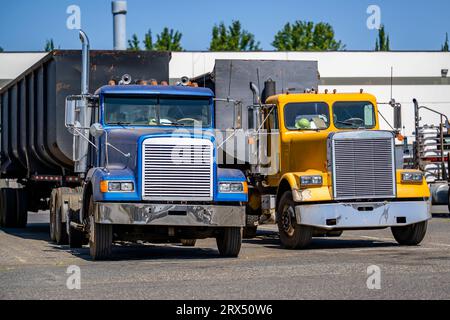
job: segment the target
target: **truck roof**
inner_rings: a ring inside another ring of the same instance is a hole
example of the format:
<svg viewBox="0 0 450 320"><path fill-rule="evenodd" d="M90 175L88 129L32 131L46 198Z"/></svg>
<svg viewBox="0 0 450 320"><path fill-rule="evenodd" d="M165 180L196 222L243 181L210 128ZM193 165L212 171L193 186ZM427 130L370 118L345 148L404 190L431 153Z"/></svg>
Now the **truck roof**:
<svg viewBox="0 0 450 320"><path fill-rule="evenodd" d="M212 91L208 88L192 87L178 85L176 86L165 86L157 85L159 86L141 85L118 85L116 86L104 86L100 88L96 91L96 94L155 94L172 95L195 96L213 97L214 95Z"/></svg>
<svg viewBox="0 0 450 320"><path fill-rule="evenodd" d="M367 93L361 93L357 92L353 93L334 93L295 93L281 94L269 97L266 102L266 103L270 104L294 102L316 102L320 101L324 102L347 101L365 101L376 102L376 99L374 95Z"/></svg>

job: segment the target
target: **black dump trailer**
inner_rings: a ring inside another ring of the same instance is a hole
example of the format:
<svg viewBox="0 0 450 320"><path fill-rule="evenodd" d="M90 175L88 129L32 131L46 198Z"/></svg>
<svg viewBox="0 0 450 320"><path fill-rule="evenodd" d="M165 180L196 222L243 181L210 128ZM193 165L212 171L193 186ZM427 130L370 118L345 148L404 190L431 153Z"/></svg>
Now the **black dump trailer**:
<svg viewBox="0 0 450 320"><path fill-rule="evenodd" d="M215 127L221 133L216 136L220 148L219 153L219 166L234 168L238 166L243 170L251 169L251 164L257 162L257 158L263 156L256 154L261 150L254 150L250 144L241 142L246 141L248 135L258 131L258 123L261 123L263 115L258 108L253 108L257 102L249 84L253 83L259 93L258 98L263 104L268 96L288 92L295 93L313 90L317 92L320 78L317 61L256 60L242 60L218 59L212 72L190 79L201 87L209 87L215 94L216 99L215 106Z"/></svg>
<svg viewBox="0 0 450 320"><path fill-rule="evenodd" d="M73 172L73 137L65 126L65 100L67 96L79 94L81 90L81 51L56 50L49 53L27 70L0 90L1 135L0 154L0 208L1 214L0 224L4 226L24 226L26 222L26 212L48 208L48 200L53 187L79 183ZM90 79L89 87L94 90L106 84L112 79L120 79L122 75L129 74L133 79L169 81L169 65L171 54L167 52L94 51L90 52ZM23 212L15 217L11 212L15 211Z"/></svg>

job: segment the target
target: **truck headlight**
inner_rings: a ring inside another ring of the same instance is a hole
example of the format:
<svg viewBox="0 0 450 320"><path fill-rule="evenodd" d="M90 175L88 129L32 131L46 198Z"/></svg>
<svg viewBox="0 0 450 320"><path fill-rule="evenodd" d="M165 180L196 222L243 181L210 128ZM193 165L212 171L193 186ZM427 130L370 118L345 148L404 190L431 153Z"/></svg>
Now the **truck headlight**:
<svg viewBox="0 0 450 320"><path fill-rule="evenodd" d="M219 183L219 192L222 193L242 193L247 192L247 183L245 182L233 183L229 182L231 183L226 182L228 183Z"/></svg>
<svg viewBox="0 0 450 320"><path fill-rule="evenodd" d="M324 183L323 182L322 176L315 175L313 176L301 176L300 179L300 183L302 187L309 186L320 186Z"/></svg>
<svg viewBox="0 0 450 320"><path fill-rule="evenodd" d="M112 181L102 180L100 184L100 191L104 193L109 192L133 192L134 190L134 182L128 181Z"/></svg>
<svg viewBox="0 0 450 320"><path fill-rule="evenodd" d="M421 183L423 179L423 173L419 172L403 172L401 176L402 183Z"/></svg>

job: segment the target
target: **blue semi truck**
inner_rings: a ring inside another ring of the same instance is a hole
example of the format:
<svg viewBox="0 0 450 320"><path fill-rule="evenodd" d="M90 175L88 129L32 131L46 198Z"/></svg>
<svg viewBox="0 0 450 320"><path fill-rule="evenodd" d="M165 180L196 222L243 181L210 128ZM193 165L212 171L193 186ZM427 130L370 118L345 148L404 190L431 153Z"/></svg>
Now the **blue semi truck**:
<svg viewBox="0 0 450 320"><path fill-rule="evenodd" d="M27 210L46 209L46 202L50 211L50 237L59 244L68 243L73 249L89 243L92 259L108 259L111 255L113 241L181 242L186 245L194 245L196 239L216 238L220 256L237 257L241 248L242 229L245 225L245 204L247 200L247 181L240 170L219 168L217 159L218 155L214 129L214 97L211 90L180 85L132 85L130 76L126 75L112 85L101 86L94 94L89 93L89 70L101 68L90 64L89 40L81 30L80 37L83 45L81 71L81 94L67 96L63 116L65 130L71 134L72 155L68 165L63 165L60 174L42 174L30 169L20 177L9 167L2 173L5 184L2 189L1 205L2 227L24 226L23 220ZM2 150L3 160L14 159L14 152L7 153ZM35 116L23 100L25 113L29 117ZM51 122L48 128L34 126L34 130L53 130ZM24 200L37 205L23 207ZM51 151L44 148L57 163L60 158L51 156ZM9 95L1 103L9 105ZM31 155L34 148L24 148ZM63 149L63 145L58 143L59 149Z"/></svg>

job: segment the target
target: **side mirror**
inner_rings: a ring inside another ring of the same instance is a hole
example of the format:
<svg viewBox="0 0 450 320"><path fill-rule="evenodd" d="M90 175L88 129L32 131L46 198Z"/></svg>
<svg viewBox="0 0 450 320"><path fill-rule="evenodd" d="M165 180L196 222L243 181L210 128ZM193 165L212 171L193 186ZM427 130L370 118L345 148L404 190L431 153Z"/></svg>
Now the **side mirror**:
<svg viewBox="0 0 450 320"><path fill-rule="evenodd" d="M96 138L98 138L104 135L105 134L105 130L101 124L99 123L95 123L91 125L90 130L89 130L91 135Z"/></svg>
<svg viewBox="0 0 450 320"><path fill-rule="evenodd" d="M399 103L395 103L395 101L392 105L394 110L394 128L398 130L401 130L402 128L402 121L401 108L401 104Z"/></svg>
<svg viewBox="0 0 450 320"><path fill-rule="evenodd" d="M70 99L66 99L65 110L65 126L68 127L74 127L75 125L75 120L76 104L76 100Z"/></svg>

